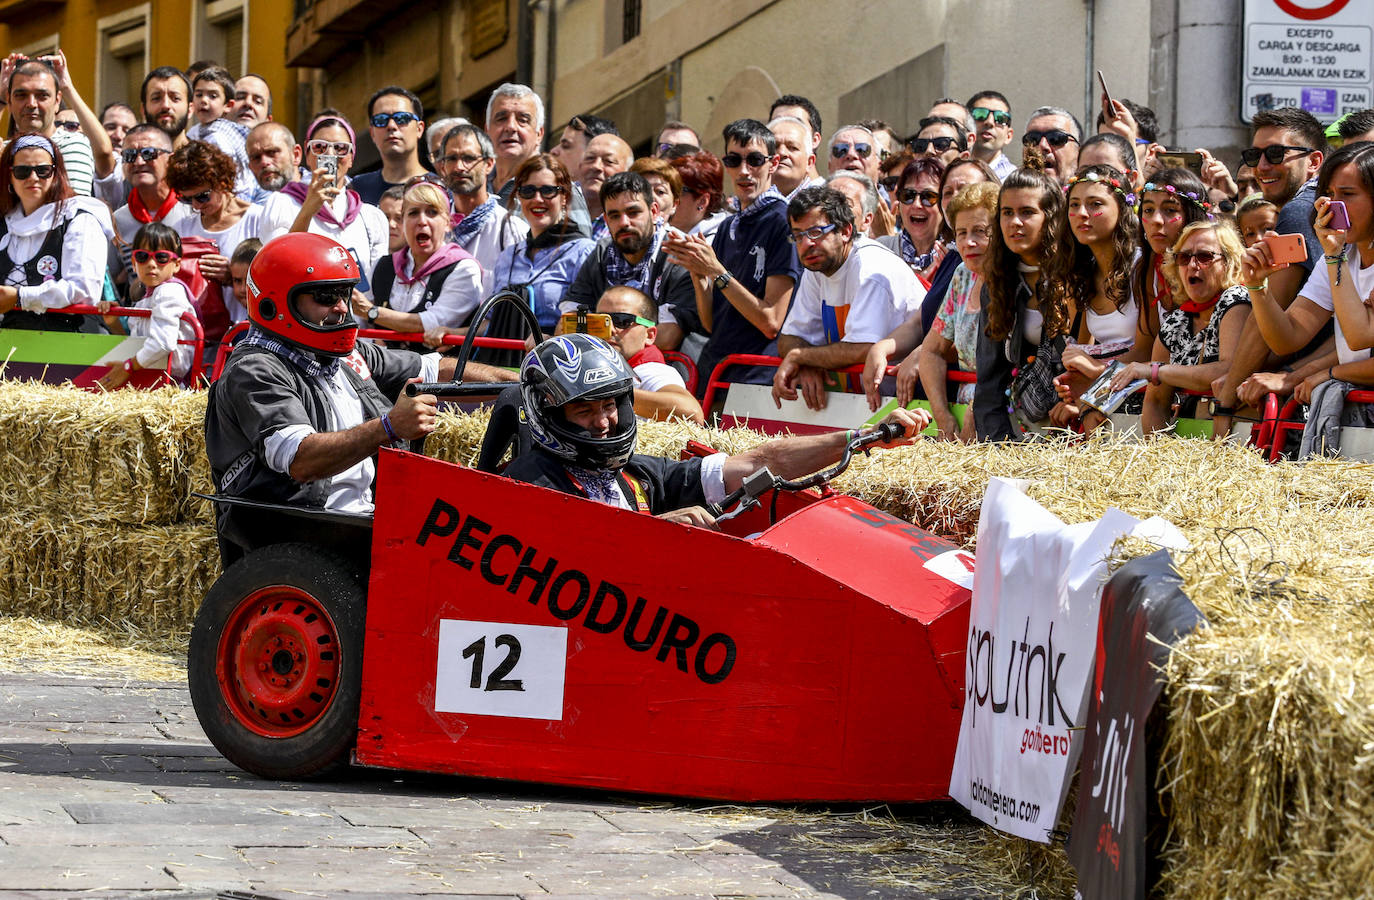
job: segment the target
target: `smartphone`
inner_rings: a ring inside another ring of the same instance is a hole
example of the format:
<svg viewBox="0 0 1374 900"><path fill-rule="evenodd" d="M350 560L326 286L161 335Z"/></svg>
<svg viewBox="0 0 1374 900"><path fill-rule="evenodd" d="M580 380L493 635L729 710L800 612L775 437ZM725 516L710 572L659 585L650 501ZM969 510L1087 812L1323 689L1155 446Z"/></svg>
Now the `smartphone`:
<svg viewBox="0 0 1374 900"><path fill-rule="evenodd" d="M334 154L317 154L317 168L323 168L327 170L332 184L338 184L338 167L339 157Z"/></svg>
<svg viewBox="0 0 1374 900"><path fill-rule="evenodd" d="M1171 150L1162 150L1156 154L1156 158L1161 166L1167 168L1186 168L1201 177L1203 162L1203 158L1200 153L1193 151Z"/></svg>
<svg viewBox="0 0 1374 900"><path fill-rule="evenodd" d="M1331 217L1328 227L1333 230L1349 231L1350 225L1350 221L1346 206L1343 201L1333 200L1329 202L1328 207L1331 213Z"/></svg>
<svg viewBox="0 0 1374 900"><path fill-rule="evenodd" d="M555 331L557 335L573 333L586 333L608 342L612 339L614 332L610 316L606 314L590 313L584 310L563 314Z"/></svg>
<svg viewBox="0 0 1374 900"><path fill-rule="evenodd" d="M1110 118L1115 118L1113 102L1105 83L1105 79L1101 70L1096 70L1097 78L1102 89L1103 105L1103 110L1105 115Z"/></svg>
<svg viewBox="0 0 1374 900"><path fill-rule="evenodd" d="M1303 236L1299 233L1278 235L1263 239L1270 252L1272 260L1275 264L1295 264L1305 262L1308 257Z"/></svg>

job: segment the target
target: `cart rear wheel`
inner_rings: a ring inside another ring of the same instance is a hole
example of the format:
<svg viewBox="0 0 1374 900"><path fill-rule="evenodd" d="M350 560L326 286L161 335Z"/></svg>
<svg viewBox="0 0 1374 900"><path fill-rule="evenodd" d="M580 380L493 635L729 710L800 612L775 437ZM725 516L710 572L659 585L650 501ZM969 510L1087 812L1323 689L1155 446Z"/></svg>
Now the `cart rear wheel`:
<svg viewBox="0 0 1374 900"><path fill-rule="evenodd" d="M191 698L201 725L213 744L230 762L254 774L271 778L316 777L344 764L356 738L366 594L364 578L339 556L307 544L281 544L263 548L234 563L211 587L196 618L190 639L188 676Z"/></svg>

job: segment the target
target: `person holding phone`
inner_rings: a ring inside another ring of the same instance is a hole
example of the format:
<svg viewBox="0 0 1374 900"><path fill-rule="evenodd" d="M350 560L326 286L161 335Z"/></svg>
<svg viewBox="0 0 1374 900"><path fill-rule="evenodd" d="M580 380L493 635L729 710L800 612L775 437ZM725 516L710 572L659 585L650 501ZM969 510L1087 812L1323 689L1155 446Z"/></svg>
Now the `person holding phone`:
<svg viewBox="0 0 1374 900"><path fill-rule="evenodd" d="M266 201L260 238L265 243L288 232L307 232L330 237L348 249L359 265L362 291L371 289L366 277L388 251L389 227L385 214L377 207L364 203L359 195L350 188L347 174L355 159L356 135L349 121L337 110L326 110L310 123L305 133L305 158L306 178L288 183Z"/></svg>

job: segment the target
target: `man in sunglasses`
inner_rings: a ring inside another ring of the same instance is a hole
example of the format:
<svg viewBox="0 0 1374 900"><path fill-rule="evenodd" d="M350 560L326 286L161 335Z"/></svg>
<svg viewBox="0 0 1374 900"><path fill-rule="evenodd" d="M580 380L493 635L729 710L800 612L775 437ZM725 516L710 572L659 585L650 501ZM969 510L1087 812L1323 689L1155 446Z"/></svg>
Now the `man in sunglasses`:
<svg viewBox="0 0 1374 900"><path fill-rule="evenodd" d="M160 222L181 233L185 222L199 217L188 204L179 203L165 179L173 144L164 131L152 124L140 124L129 130L124 137L121 153L121 183L129 185L128 202L115 209L112 222L121 240L118 249L126 270L132 271L130 263L131 244L136 233L145 224Z"/></svg>
<svg viewBox="0 0 1374 900"><path fill-rule="evenodd" d="M1308 259L1269 275L1266 293L1285 309L1291 304L1320 260L1322 250L1311 225L1316 194L1316 178L1328 149L1323 125L1308 112L1294 107L1257 112L1252 119L1253 132L1251 146L1242 152L1242 162L1252 167L1262 195L1280 208L1273 232L1279 234L1303 234ZM1224 435L1229 432L1232 411L1242 402L1254 403L1264 395L1257 382L1266 380L1256 375L1255 390L1239 390L1264 363L1270 352L1259 331L1258 322L1253 317L1248 320L1226 376L1213 384L1215 398L1214 433ZM1319 331L1311 343L1292 358L1300 362L1314 353L1332 332L1329 327Z"/></svg>
<svg viewBox="0 0 1374 900"><path fill-rule="evenodd" d="M881 152L874 134L866 127L859 125L849 125L837 130L831 138L828 145L828 173L844 170L856 171L866 175L877 184L881 178Z"/></svg>
<svg viewBox="0 0 1374 900"><path fill-rule="evenodd" d="M845 196L830 186L802 190L788 205L790 235L805 270L778 340L778 355L783 359L773 379L773 398L779 409L784 399L796 400L799 393L810 410L822 410L827 404L827 383L842 384L832 372L864 362L872 344L886 337L919 308L926 294L910 267L896 254L856 232L852 206Z"/></svg>
<svg viewBox="0 0 1374 900"><path fill-rule="evenodd" d="M916 156L937 159L946 167L957 158L966 158L969 154L963 126L956 120L943 116L931 116L920 120L917 133L909 141L910 148Z"/></svg>
<svg viewBox="0 0 1374 900"><path fill-rule="evenodd" d="M1063 108L1044 106L1032 112L1022 139L1023 147L1037 147L1044 156L1046 173L1062 182L1072 177L1078 169L1079 146L1082 139L1082 127L1074 115Z"/></svg>
<svg viewBox="0 0 1374 900"><path fill-rule="evenodd" d="M1005 154L1003 149L1013 140L1014 132L1009 101L1000 91L984 90L973 95L969 100L967 106L975 127L974 135L970 149L971 155L989 165L999 179L1005 179L1016 167Z"/></svg>
<svg viewBox="0 0 1374 900"><path fill-rule="evenodd" d="M419 146L424 133L423 108L418 96L403 88L395 85L385 87L373 94L368 105L369 134L381 157L382 163L380 170L362 173L351 180L350 185L364 203L377 205L385 191L427 171L419 160Z"/></svg>
<svg viewBox="0 0 1374 900"><path fill-rule="evenodd" d="M624 358L634 377L633 407L636 415L646 419L661 420L677 417L704 424L705 420L701 406L688 390L679 371L668 363L657 345L659 312L657 304L642 291L625 285L609 287L597 302L596 312L610 316L613 330L610 344Z"/></svg>

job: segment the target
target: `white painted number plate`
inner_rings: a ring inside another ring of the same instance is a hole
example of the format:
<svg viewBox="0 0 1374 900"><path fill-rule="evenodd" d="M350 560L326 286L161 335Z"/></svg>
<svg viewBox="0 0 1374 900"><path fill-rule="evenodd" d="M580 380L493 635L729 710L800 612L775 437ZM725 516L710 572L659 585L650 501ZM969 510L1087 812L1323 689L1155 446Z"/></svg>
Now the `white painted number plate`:
<svg viewBox="0 0 1374 900"><path fill-rule="evenodd" d="M446 619L440 621L437 660L435 710L442 712L559 720L562 716L567 647L567 628Z"/></svg>

